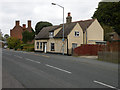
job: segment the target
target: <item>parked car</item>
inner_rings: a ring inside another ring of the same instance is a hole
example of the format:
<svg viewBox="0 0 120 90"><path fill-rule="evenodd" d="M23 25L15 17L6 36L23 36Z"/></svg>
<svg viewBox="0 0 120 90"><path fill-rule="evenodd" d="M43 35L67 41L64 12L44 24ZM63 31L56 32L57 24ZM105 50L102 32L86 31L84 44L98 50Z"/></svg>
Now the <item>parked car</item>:
<svg viewBox="0 0 120 90"><path fill-rule="evenodd" d="M9 46L5 45L4 48L5 49Z"/></svg>

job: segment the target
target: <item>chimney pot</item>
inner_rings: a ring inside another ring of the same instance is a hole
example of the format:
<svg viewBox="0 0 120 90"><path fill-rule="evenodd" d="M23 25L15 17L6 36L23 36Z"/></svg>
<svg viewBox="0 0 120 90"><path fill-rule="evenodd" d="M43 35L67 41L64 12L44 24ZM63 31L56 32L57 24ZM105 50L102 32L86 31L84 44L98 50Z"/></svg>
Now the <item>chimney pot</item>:
<svg viewBox="0 0 120 90"><path fill-rule="evenodd" d="M28 20L28 27L31 27L31 20Z"/></svg>
<svg viewBox="0 0 120 90"><path fill-rule="evenodd" d="M69 12L67 17L66 18L66 23L71 23L72 21L71 13Z"/></svg>
<svg viewBox="0 0 120 90"><path fill-rule="evenodd" d="M23 24L23 29L26 29L26 24Z"/></svg>
<svg viewBox="0 0 120 90"><path fill-rule="evenodd" d="M16 21L16 26L19 26L20 21Z"/></svg>
<svg viewBox="0 0 120 90"><path fill-rule="evenodd" d="M71 16L71 13L69 11L68 16Z"/></svg>

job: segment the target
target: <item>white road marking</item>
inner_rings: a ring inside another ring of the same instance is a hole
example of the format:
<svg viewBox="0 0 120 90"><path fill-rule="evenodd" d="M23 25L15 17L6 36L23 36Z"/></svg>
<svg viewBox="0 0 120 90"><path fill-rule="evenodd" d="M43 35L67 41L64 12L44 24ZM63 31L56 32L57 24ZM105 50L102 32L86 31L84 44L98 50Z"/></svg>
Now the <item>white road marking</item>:
<svg viewBox="0 0 120 90"><path fill-rule="evenodd" d="M50 65L46 64L46 66L59 70L67 73L71 74L73 73L66 70L61 69Z"/></svg>
<svg viewBox="0 0 120 90"><path fill-rule="evenodd" d="M36 61L26 58L26 60L37 63L41 63L37 61Z"/></svg>
<svg viewBox="0 0 120 90"><path fill-rule="evenodd" d="M97 81L94 80L94 82L102 85L107 87L117 89L116 87L110 85Z"/></svg>
<svg viewBox="0 0 120 90"><path fill-rule="evenodd" d="M22 59L22 57L17 55L13 55L15 56Z"/></svg>

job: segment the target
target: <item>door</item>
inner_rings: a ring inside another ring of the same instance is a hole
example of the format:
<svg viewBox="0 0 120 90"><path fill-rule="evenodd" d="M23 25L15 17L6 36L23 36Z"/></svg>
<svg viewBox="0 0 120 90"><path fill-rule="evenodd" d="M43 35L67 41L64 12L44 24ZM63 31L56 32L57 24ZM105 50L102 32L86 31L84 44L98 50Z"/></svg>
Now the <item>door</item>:
<svg viewBox="0 0 120 90"><path fill-rule="evenodd" d="M46 53L47 51L47 42L44 42L43 45L43 52Z"/></svg>
<svg viewBox="0 0 120 90"><path fill-rule="evenodd" d="M77 43L72 43L72 55L74 53L74 49L77 47Z"/></svg>
<svg viewBox="0 0 120 90"><path fill-rule="evenodd" d="M77 47L77 43L72 43L72 49L76 48Z"/></svg>

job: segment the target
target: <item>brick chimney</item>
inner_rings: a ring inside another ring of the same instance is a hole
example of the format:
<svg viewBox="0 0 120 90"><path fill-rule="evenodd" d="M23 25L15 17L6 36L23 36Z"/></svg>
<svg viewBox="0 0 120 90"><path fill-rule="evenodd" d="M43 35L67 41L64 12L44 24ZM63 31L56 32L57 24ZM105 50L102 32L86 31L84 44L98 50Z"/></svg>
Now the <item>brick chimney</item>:
<svg viewBox="0 0 120 90"><path fill-rule="evenodd" d="M71 13L69 12L67 17L66 18L66 23L71 23L72 21Z"/></svg>
<svg viewBox="0 0 120 90"><path fill-rule="evenodd" d="M28 20L28 28L31 27L31 20Z"/></svg>
<svg viewBox="0 0 120 90"><path fill-rule="evenodd" d="M21 21L16 21L16 26L19 26L20 22Z"/></svg>
<svg viewBox="0 0 120 90"><path fill-rule="evenodd" d="M26 24L23 24L23 28L25 31L26 27Z"/></svg>

